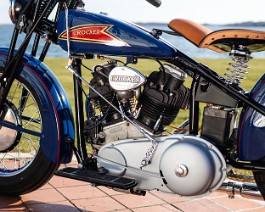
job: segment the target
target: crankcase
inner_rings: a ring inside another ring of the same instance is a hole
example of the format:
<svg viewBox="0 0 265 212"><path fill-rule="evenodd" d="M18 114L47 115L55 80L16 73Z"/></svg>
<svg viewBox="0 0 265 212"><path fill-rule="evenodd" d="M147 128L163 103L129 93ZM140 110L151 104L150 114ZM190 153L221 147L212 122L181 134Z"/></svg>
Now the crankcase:
<svg viewBox="0 0 265 212"><path fill-rule="evenodd" d="M158 145L156 150L149 165L141 167L142 160L151 144L147 139L130 139L112 142L107 144L100 149L98 156L98 167L103 168L113 175L135 179L139 183L134 189L148 191L156 189L157 190L178 194L182 196L201 196L206 195L219 188L226 177L226 164L222 155L216 147L202 138L194 136L171 135L169 136L162 136L156 138Z"/></svg>

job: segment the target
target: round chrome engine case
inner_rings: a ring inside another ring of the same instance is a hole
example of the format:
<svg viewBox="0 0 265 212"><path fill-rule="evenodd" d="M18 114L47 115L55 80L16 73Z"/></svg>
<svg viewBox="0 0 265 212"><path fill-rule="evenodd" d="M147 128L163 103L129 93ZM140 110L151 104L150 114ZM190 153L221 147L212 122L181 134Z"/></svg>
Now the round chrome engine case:
<svg viewBox="0 0 265 212"><path fill-rule="evenodd" d="M161 172L163 175L166 182L166 186L174 193L184 196L198 196L205 195L217 189L222 183L226 177L226 164L222 155L217 148L212 145L212 144L201 138L193 136L184 136L181 142L177 142L168 147L163 154L161 158L160 167Z"/></svg>

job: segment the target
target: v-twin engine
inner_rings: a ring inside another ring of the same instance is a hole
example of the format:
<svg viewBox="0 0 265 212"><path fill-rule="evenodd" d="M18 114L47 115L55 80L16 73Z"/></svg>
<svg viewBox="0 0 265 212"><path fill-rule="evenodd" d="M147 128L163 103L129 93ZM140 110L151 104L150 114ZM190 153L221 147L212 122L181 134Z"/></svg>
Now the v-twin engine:
<svg viewBox="0 0 265 212"><path fill-rule="evenodd" d="M140 168L141 162L150 145L150 141L143 139L130 139L121 141L111 142L102 147L98 155L98 167L106 171L110 174L135 179L139 184L133 189L140 191L158 190L178 194L182 196L200 196L209 194L221 186L226 177L226 164L222 155L217 148L205 140L201 138L193 136L173 135L169 136L157 137L158 146L149 165Z"/></svg>
<svg viewBox="0 0 265 212"><path fill-rule="evenodd" d="M180 109L188 109L189 89L183 85L187 75L177 67L169 64L163 64L158 71L152 71L148 77L146 77L136 70L127 66L118 66L116 61L109 61L100 65L96 65L93 70L93 77L90 83L94 90L90 89L87 101L87 109L88 119L86 123L85 135L90 143L99 145L118 140L144 137L143 134L123 118L123 114L130 118L136 124L150 133L156 136L160 135L165 131L166 127L174 121L178 114ZM100 115L95 115L96 111L100 111ZM101 97L104 96L108 103Z"/></svg>

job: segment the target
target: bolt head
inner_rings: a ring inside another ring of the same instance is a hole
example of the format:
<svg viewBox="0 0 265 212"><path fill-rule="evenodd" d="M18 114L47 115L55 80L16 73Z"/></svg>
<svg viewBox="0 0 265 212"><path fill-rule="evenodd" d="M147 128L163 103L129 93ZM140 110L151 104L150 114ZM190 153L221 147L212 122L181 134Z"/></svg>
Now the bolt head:
<svg viewBox="0 0 265 212"><path fill-rule="evenodd" d="M183 177L187 176L188 172L188 168L183 164L180 164L176 166L175 170L174 170L176 175L179 177Z"/></svg>

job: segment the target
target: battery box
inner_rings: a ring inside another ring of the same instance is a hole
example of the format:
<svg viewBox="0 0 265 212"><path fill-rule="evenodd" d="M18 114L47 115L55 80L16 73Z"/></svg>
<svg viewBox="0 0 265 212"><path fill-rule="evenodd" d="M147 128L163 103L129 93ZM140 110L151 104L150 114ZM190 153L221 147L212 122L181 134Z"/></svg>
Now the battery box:
<svg viewBox="0 0 265 212"><path fill-rule="evenodd" d="M216 108L206 106L204 109L202 124L202 128L201 135L202 136L206 138L211 142L212 142L217 145L225 146L229 139L233 131L234 124L236 115L235 110L229 109L231 110Z"/></svg>

